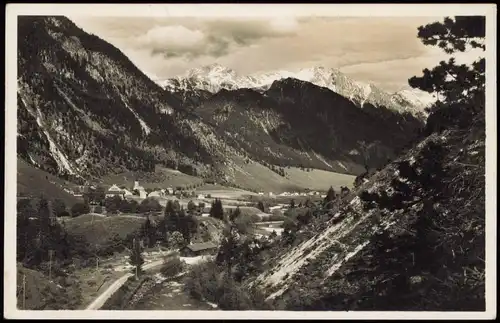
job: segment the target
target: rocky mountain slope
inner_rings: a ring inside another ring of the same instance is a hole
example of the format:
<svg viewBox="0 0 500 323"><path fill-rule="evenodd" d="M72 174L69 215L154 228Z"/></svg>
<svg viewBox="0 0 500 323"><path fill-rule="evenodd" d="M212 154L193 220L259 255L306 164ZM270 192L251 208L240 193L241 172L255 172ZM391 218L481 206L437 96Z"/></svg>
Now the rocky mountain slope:
<svg viewBox="0 0 500 323"><path fill-rule="evenodd" d="M269 89L261 93L251 89L222 90L205 100L194 109L194 113L216 128L218 133L228 143L249 157L268 164L284 167L295 166L320 169L350 174L363 173L365 165L375 168L386 163L388 159L395 156L397 150L406 144L415 134L422 125L419 119L408 113L399 113L383 107L375 107L367 102L361 110L350 100L326 88L319 87L311 83L291 78L274 81Z"/></svg>
<svg viewBox="0 0 500 323"><path fill-rule="evenodd" d="M338 206L299 231L294 241L274 257L269 257L262 273L246 282L250 286L259 287L276 310L381 310L434 311L439 310L462 311L479 311L485 308L484 256L485 250L485 138L484 116L475 119L471 130L452 129L430 135L404 155L377 173L343 200Z"/></svg>
<svg viewBox="0 0 500 323"><path fill-rule="evenodd" d="M338 70L321 67L316 67L291 71L280 71L243 76L238 75L235 71L219 64L214 64L190 70L184 75L164 80L156 81L164 88L174 92L182 93L197 92L191 97L198 97L203 93L216 93L223 89L232 90L247 88L263 91L267 90L275 81L292 78L311 83L318 86L327 88L347 98L360 107L369 104L377 107L382 106L389 109L401 112L408 112L420 118L425 118L426 114L424 109L436 100L431 95L425 92L413 89L409 90L402 90L395 93L388 93L371 84L367 84L353 80Z"/></svg>
<svg viewBox="0 0 500 323"><path fill-rule="evenodd" d="M19 18L18 63L18 155L33 165L53 173L75 177L96 176L126 170L151 170L157 162L170 167L177 167L191 173L204 172L215 156L230 156L225 150L223 142L214 136L213 129L194 117L185 114L179 98L161 88L142 73L116 48L95 36L86 33L64 17L34 17L24 16Z"/></svg>

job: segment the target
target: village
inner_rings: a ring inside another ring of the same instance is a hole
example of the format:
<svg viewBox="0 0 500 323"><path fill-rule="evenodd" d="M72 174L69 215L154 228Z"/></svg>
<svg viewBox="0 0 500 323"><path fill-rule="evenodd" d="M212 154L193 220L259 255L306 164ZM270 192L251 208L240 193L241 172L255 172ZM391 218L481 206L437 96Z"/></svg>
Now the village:
<svg viewBox="0 0 500 323"><path fill-rule="evenodd" d="M188 243L181 246L177 250L183 256L197 256L214 253L220 245L220 239L216 237L223 231L223 222L210 216L214 201L220 201L223 207L224 216L227 220L236 209L241 216L239 226L246 227L246 235L258 241L271 240L282 235L285 221L290 215L288 211L292 208L302 209L307 207L308 203L316 203L325 199L327 192L304 189L300 192L295 191L278 193L270 192L256 192L219 185L213 182L202 185L186 187L178 186L159 188L151 188L151 183L142 186L139 180L135 179L128 185L120 185L112 182L107 185L99 184L77 186L72 189L64 188L66 192L82 200L88 208L80 217L85 217L86 212L92 220L109 218L117 221L121 218L146 218L155 223L160 220L163 216L166 205L170 201L185 210L187 214L195 216L200 230L208 232L203 237L199 236ZM339 195L343 195L350 190L346 187L340 187ZM295 212L294 218L299 214Z"/></svg>

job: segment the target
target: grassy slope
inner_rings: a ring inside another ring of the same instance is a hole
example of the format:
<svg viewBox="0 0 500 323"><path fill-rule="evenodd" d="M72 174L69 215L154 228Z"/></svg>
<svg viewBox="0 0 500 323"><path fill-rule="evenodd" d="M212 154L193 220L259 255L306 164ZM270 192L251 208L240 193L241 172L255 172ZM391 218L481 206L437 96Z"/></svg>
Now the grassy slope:
<svg viewBox="0 0 500 323"><path fill-rule="evenodd" d="M65 226L69 234L76 236L81 236L85 238L85 240L93 244L104 244L117 234L123 239L128 235L137 231L146 220L144 217L132 216L113 216L107 217L93 216L89 214L73 218L65 221ZM92 224L92 218L94 219Z"/></svg>
<svg viewBox="0 0 500 323"><path fill-rule="evenodd" d="M138 180L141 186L145 188L165 188L170 187L175 188L178 186L184 187L188 186L199 185L203 183L202 179L197 177L185 174L175 170L161 167L157 167L156 171L153 173L137 172L130 172L114 175L109 175L102 178L101 184L108 186L115 184L119 186L124 185L131 189L134 185L134 181Z"/></svg>
<svg viewBox="0 0 500 323"><path fill-rule="evenodd" d="M64 200L68 207L81 200L68 193L61 188L66 187L70 188L75 185L63 180L42 170L35 168L19 158L18 157L17 166L17 196L24 198L24 197L37 198L42 194L47 198L52 199L58 198Z"/></svg>
<svg viewBox="0 0 500 323"><path fill-rule="evenodd" d="M25 278L26 293L25 304L25 309L32 310L75 309L81 301L80 289L77 282L73 280L61 278L57 278L53 281L49 281L48 277L39 271L28 269L18 263L17 274L17 296L18 308L22 310L23 298L23 275Z"/></svg>
<svg viewBox="0 0 500 323"><path fill-rule="evenodd" d="M351 187L354 181L355 176L319 170L313 170L310 172L303 171L298 168L293 167L285 169L286 177L282 177L268 168L256 163L240 163L233 167L234 173L234 179L240 186L267 192L273 192L278 193L286 191L290 191L301 190L305 188L316 190L326 190L331 186L337 189L341 186L346 186Z"/></svg>
<svg viewBox="0 0 500 323"><path fill-rule="evenodd" d="M285 169L287 176L283 177L274 172L268 168L258 163L253 162L249 164L244 163L241 158L235 158L235 163L228 167L227 174L230 181L243 188L251 189L260 191L281 193L279 192L300 190L307 188L314 190L326 190L331 186L338 190L342 186L346 186L351 187L354 181L355 176L320 170L313 170L309 172L303 171L295 167ZM122 185L132 188L135 180L138 180L143 187L155 189L154 188L198 186L197 191L209 191L213 190L238 191L234 188L203 184L203 179L174 170L166 168L158 167L154 173L147 173L129 172L116 175L105 176L101 181L103 185L108 186L113 184Z"/></svg>

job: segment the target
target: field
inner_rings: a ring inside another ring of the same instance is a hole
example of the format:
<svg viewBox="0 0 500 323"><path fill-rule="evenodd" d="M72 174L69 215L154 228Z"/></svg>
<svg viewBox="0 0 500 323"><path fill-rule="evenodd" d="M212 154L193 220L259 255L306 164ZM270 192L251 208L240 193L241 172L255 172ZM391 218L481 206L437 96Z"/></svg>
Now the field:
<svg viewBox="0 0 500 323"><path fill-rule="evenodd" d="M65 220L64 223L66 229L69 234L83 237L86 241L96 245L103 245L110 241L117 235L122 239L135 232L140 229L147 218L143 217L130 215L105 217L92 214L89 214Z"/></svg>
<svg viewBox="0 0 500 323"><path fill-rule="evenodd" d="M281 193L287 191L300 191L308 188L312 190L325 191L332 185L335 189L340 189L340 186L345 186L352 187L355 176L319 170L313 170L307 172L295 167L285 168L286 177L282 177L268 168L256 163L242 164L234 168L234 175L235 181L239 186L264 192Z"/></svg>
<svg viewBox="0 0 500 323"><path fill-rule="evenodd" d="M232 181L240 187L257 191L279 193L287 191L301 191L307 188L312 190L325 191L331 186L338 190L342 186L352 187L355 176L315 169L307 172L295 167L285 168L286 177L281 176L261 164L255 163L246 164L242 161L238 161L228 170ZM154 189L170 187L175 188L180 187L184 189L196 189L197 193L210 194L215 197L231 199L236 199L246 195L255 195L255 193L241 189L205 183L203 179L182 173L176 170L160 167L156 167L155 173L128 172L122 174L105 176L100 183L107 187L112 185L125 186L131 189L137 179L142 187Z"/></svg>
<svg viewBox="0 0 500 323"><path fill-rule="evenodd" d="M199 186L204 183L203 179L193 176L185 174L176 170L157 166L154 173L136 172L128 172L120 174L104 176L101 180L101 184L105 186L110 186L114 184L120 186L124 185L130 189L132 189L134 185L134 181L139 181L140 185L146 188L152 188L150 189L173 187L171 188L182 187L184 188L189 187Z"/></svg>
<svg viewBox="0 0 500 323"><path fill-rule="evenodd" d="M64 191L62 187L70 188L75 186L74 184L59 178L44 171L36 168L30 165L19 158L17 160L17 194L18 198L39 198L42 194L49 199L62 199L68 207L70 207L77 202L81 201L80 199Z"/></svg>

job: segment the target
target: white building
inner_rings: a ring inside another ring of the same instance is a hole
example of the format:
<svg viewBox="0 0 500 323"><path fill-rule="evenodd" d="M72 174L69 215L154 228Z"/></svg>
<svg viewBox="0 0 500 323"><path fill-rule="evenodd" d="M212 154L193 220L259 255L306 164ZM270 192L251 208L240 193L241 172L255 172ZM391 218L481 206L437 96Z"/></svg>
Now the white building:
<svg viewBox="0 0 500 323"><path fill-rule="evenodd" d="M145 187L140 186L138 181L136 181L134 182L134 186L133 190L135 191L136 189L139 193L140 198L145 198L147 197L147 193L144 188Z"/></svg>
<svg viewBox="0 0 500 323"><path fill-rule="evenodd" d="M203 199L206 197L202 194L198 194L197 199Z"/></svg>
<svg viewBox="0 0 500 323"><path fill-rule="evenodd" d="M113 184L108 190L106 193L106 197L108 198L109 197L119 196L117 197L123 198L124 194L123 190L118 187L117 185Z"/></svg>
<svg viewBox="0 0 500 323"><path fill-rule="evenodd" d="M149 194L148 197L164 197L164 193L160 190L156 191L154 191Z"/></svg>
<svg viewBox="0 0 500 323"><path fill-rule="evenodd" d="M166 193L170 194L168 195L173 195L174 191L174 189L170 187L169 187L166 189Z"/></svg>
<svg viewBox="0 0 500 323"><path fill-rule="evenodd" d="M272 192L270 192L268 193L269 197L273 197L274 195L274 193Z"/></svg>

